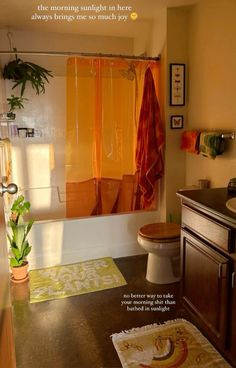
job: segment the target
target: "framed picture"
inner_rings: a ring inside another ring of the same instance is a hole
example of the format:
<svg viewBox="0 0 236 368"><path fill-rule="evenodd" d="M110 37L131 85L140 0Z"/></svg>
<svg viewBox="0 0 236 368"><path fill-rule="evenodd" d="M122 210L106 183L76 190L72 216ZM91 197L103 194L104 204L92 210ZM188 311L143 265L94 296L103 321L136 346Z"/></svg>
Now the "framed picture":
<svg viewBox="0 0 236 368"><path fill-rule="evenodd" d="M170 105L173 106L184 106L185 104L185 64L170 64Z"/></svg>
<svg viewBox="0 0 236 368"><path fill-rule="evenodd" d="M183 115L174 115L176 116L171 116L171 128L174 129L182 129L183 127Z"/></svg>

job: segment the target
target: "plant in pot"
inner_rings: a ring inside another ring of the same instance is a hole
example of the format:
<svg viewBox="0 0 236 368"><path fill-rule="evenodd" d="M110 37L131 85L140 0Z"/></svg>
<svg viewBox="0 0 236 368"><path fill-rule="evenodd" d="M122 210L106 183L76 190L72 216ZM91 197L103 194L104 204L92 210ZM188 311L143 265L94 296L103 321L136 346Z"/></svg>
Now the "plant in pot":
<svg viewBox="0 0 236 368"><path fill-rule="evenodd" d="M52 72L34 63L21 60L23 59L18 58L17 53L15 56L15 60L11 61L5 65L3 72L3 78L11 80L15 83L12 88L13 89L19 86L20 88L20 96L22 97L24 93L25 89L27 83L30 83L32 87L36 92L36 94L45 93L45 85L46 81L48 84L48 77L53 77Z"/></svg>
<svg viewBox="0 0 236 368"><path fill-rule="evenodd" d="M10 120L15 120L15 113L13 112L16 108L20 109L24 107L23 104L27 99L23 97L25 91L26 85L30 84L35 91L38 95L45 92L45 83L49 83L48 77L53 77L52 72L34 63L28 61L24 61L17 56L17 51L14 47L15 59L11 61L5 65L2 74L4 79L8 79L14 82L12 90L18 86L19 86L20 90L20 97L16 97L12 94L10 98L7 98L7 102L10 107L10 111L2 113L0 116L1 119Z"/></svg>
<svg viewBox="0 0 236 368"><path fill-rule="evenodd" d="M28 99L21 96L19 97L12 95L10 96L12 97L7 98L7 103L9 107L9 112L7 113L7 117L12 120L16 119L15 118L15 115L14 110L19 109L25 108L24 107L23 103L28 100Z"/></svg>
<svg viewBox="0 0 236 368"><path fill-rule="evenodd" d="M31 247L27 239L29 233L32 227L34 221L25 222L23 216L30 211L30 202L26 201L23 195L19 195L14 202L11 208L11 214L9 219L8 224L11 229L11 234L8 233L7 235L10 245L10 264L12 272L12 281L21 282L25 281L28 277L28 266L27 255L31 252Z"/></svg>

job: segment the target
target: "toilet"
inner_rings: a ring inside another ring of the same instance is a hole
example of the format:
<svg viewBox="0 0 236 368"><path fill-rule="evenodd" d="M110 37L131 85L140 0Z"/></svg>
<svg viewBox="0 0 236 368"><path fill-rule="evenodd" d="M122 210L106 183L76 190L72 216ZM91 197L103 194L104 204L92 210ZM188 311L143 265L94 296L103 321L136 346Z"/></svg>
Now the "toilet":
<svg viewBox="0 0 236 368"><path fill-rule="evenodd" d="M167 284L177 282L180 280L180 225L173 223L154 223L143 226L139 230L137 239L140 246L149 253L148 256L146 279L152 283L161 284Z"/></svg>

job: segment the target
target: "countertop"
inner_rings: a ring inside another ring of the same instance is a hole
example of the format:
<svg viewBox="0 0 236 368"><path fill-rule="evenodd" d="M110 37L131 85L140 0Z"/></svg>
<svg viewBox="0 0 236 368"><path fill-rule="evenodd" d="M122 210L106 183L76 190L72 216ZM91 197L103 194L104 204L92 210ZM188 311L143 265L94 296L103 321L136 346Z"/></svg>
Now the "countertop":
<svg viewBox="0 0 236 368"><path fill-rule="evenodd" d="M187 190L181 190L176 193L183 201L187 201L192 203L196 205L203 210L210 211L214 218L215 216L220 217L224 220L228 221L236 225L236 214L228 209L226 205L227 200L233 197L236 197L236 193L228 193L227 188L215 188L211 189L207 189Z"/></svg>

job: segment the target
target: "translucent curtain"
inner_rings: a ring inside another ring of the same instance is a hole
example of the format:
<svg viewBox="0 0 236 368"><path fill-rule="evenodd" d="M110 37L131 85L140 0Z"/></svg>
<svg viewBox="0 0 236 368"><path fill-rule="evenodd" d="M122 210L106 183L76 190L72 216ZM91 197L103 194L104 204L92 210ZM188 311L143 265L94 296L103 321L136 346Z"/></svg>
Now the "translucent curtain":
<svg viewBox="0 0 236 368"><path fill-rule="evenodd" d="M66 188L67 216L72 217L130 211L134 208L135 184L135 156L138 118L141 105L145 71L148 65L152 69L156 85L158 86L159 68L156 62L130 62L124 59L80 58L74 57L68 59L67 70L67 116L66 139Z"/></svg>

